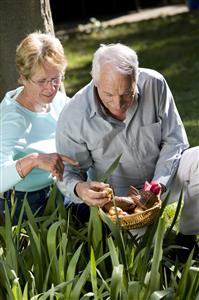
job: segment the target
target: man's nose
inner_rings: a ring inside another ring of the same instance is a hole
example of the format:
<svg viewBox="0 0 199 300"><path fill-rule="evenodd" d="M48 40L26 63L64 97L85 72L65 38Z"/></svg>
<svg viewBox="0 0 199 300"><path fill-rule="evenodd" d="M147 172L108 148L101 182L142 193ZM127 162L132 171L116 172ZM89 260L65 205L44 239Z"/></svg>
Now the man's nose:
<svg viewBox="0 0 199 300"><path fill-rule="evenodd" d="M121 109L123 105L123 97L120 95L119 95L115 97L115 108L117 109Z"/></svg>

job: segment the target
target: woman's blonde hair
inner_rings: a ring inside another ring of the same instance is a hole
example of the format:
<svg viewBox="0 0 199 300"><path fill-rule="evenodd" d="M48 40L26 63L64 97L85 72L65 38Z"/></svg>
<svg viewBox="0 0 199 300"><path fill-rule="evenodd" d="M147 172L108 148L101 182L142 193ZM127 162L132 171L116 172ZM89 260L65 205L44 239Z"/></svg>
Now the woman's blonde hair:
<svg viewBox="0 0 199 300"><path fill-rule="evenodd" d="M35 32L28 35L19 45L16 50L16 67L19 74L23 76L28 80L32 75L34 71L37 66L43 66L43 64L47 62L52 65L57 67L60 72L64 73L67 66L67 61L64 54L64 50L60 40L50 34L38 32Z"/></svg>

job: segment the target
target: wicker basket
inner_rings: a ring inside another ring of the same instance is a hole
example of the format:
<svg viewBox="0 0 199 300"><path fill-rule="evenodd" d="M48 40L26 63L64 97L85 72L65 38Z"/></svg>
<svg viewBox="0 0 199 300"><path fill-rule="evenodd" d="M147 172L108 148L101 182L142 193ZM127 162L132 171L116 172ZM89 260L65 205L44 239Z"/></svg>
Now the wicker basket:
<svg viewBox="0 0 199 300"><path fill-rule="evenodd" d="M144 211L139 213L135 213L130 215L119 217L119 223L122 228L123 229L127 230L141 228L147 225L149 225L153 223L154 219L158 213L161 207L161 200L158 200L152 207ZM108 217L115 223L116 223L116 218L111 216L107 214Z"/></svg>

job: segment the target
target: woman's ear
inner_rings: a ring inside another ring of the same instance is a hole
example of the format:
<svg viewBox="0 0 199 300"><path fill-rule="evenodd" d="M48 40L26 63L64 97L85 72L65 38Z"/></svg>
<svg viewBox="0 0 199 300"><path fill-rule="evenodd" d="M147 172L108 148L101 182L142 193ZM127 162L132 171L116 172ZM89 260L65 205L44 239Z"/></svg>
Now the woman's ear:
<svg viewBox="0 0 199 300"><path fill-rule="evenodd" d="M27 80L24 75L20 74L20 76L18 80L19 83L23 85L25 85L27 81Z"/></svg>

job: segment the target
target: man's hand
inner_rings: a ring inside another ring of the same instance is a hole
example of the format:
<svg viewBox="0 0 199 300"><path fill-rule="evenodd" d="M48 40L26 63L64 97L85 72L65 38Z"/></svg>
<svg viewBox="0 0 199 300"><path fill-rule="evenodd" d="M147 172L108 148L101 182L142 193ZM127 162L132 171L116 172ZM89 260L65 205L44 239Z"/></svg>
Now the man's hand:
<svg viewBox="0 0 199 300"><path fill-rule="evenodd" d="M163 192L163 187L166 188L166 187L156 181L153 181L149 183L148 181L145 181L144 186L144 191L150 191L152 192L159 197L160 197L160 196Z"/></svg>
<svg viewBox="0 0 199 300"><path fill-rule="evenodd" d="M92 206L102 207L103 206L110 201L111 201L110 198L105 190L105 188L109 187L109 184L106 184L102 182L92 181L88 182L80 182L76 185L75 190L76 193L79 198L84 201L87 205Z"/></svg>

